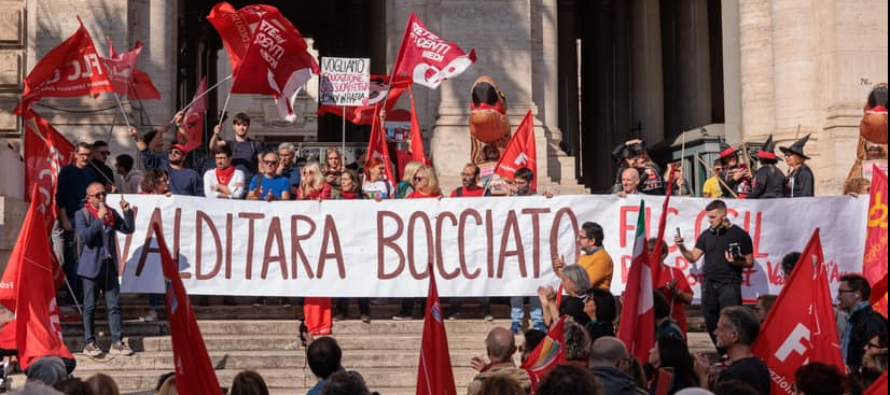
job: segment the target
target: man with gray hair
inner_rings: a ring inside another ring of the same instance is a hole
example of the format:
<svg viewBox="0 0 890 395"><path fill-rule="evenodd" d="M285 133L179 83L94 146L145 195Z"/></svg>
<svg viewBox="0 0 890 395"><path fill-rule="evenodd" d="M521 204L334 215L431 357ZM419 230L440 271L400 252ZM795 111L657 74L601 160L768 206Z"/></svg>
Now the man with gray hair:
<svg viewBox="0 0 890 395"><path fill-rule="evenodd" d="M491 362L487 364L482 357L474 357L470 365L480 372L468 386L468 395L480 395L485 380L497 376L507 376L517 381L527 394L530 390L531 382L527 373L521 369L516 367L512 357L517 351L514 337L511 331L505 328L494 328L488 335L486 339L486 348L488 357Z"/></svg>
<svg viewBox="0 0 890 395"><path fill-rule="evenodd" d="M761 329L760 322L753 313L747 307L739 306L724 308L720 314L715 335L718 347L726 350L731 365L716 378L715 385L724 382L736 380L744 382L750 385L762 395L770 395L772 382L769 369L765 363L753 354L752 347L757 340ZM710 367L709 360L703 354L696 354L695 359L695 369L702 387L707 388L710 381Z"/></svg>
<svg viewBox="0 0 890 395"><path fill-rule="evenodd" d="M621 180L622 190L617 192L616 195L623 198L632 195L636 195L640 194L639 188L641 181L640 174L638 170L634 168L629 168L622 171Z"/></svg>
<svg viewBox="0 0 890 395"><path fill-rule="evenodd" d="M625 345L622 341L614 337L603 337L594 342L590 356L590 368L607 395L647 395L646 391L638 387L633 378L619 369L626 368L630 365L631 358Z"/></svg>
<svg viewBox="0 0 890 395"><path fill-rule="evenodd" d="M278 145L278 154L280 158L277 174L288 179L292 189L294 188L299 189L301 182L301 169L296 166L296 147L291 143L285 142Z"/></svg>

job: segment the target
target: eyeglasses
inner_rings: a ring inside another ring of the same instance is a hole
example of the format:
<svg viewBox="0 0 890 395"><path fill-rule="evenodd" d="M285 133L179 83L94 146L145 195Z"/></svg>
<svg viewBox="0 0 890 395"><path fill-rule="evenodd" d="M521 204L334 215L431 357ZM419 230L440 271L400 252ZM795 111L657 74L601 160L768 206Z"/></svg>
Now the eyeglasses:
<svg viewBox="0 0 890 395"><path fill-rule="evenodd" d="M414 177L413 181L414 180L416 182L421 181L425 179L424 177Z"/></svg>
<svg viewBox="0 0 890 395"><path fill-rule="evenodd" d="M80 152L75 154L75 155L81 157L87 157L91 156L91 153L89 152Z"/></svg>
<svg viewBox="0 0 890 395"><path fill-rule="evenodd" d="M111 154L110 151L100 151L99 154L105 156L109 156Z"/></svg>
<svg viewBox="0 0 890 395"><path fill-rule="evenodd" d="M278 161L264 161L265 164L270 166L275 165L276 165L280 162Z"/></svg>
<svg viewBox="0 0 890 395"><path fill-rule="evenodd" d="M855 293L859 291L851 290L846 290L838 289L838 294L853 293Z"/></svg>
<svg viewBox="0 0 890 395"><path fill-rule="evenodd" d="M106 197L108 193L102 192L94 194L88 196L98 198Z"/></svg>
<svg viewBox="0 0 890 395"><path fill-rule="evenodd" d="M179 150L171 150L170 149L169 154L174 155L183 155L183 152Z"/></svg>
<svg viewBox="0 0 890 395"><path fill-rule="evenodd" d="M870 342L866 344L866 348L869 349L882 349L887 347L882 347L878 344L870 343Z"/></svg>
<svg viewBox="0 0 890 395"><path fill-rule="evenodd" d="M723 168L721 167L715 167L714 170L717 171L723 171Z"/></svg>

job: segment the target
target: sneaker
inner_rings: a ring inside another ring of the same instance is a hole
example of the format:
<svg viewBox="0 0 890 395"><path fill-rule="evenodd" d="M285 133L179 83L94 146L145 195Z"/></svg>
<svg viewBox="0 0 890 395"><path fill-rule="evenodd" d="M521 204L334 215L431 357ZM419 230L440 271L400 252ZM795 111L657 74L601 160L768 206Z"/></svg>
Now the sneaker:
<svg viewBox="0 0 890 395"><path fill-rule="evenodd" d="M97 357L101 356L104 352L95 344L97 343L90 343L85 346L82 353L90 357Z"/></svg>
<svg viewBox="0 0 890 395"><path fill-rule="evenodd" d="M114 355L132 356L135 352L126 344L122 342L117 342L111 346L110 353Z"/></svg>
<svg viewBox="0 0 890 395"><path fill-rule="evenodd" d="M522 334L522 323L518 322L513 322L511 326L511 331L514 335L518 335Z"/></svg>
<svg viewBox="0 0 890 395"><path fill-rule="evenodd" d="M484 321L489 322L493 322L495 321L495 317L490 313L486 313L483 318Z"/></svg>
<svg viewBox="0 0 890 395"><path fill-rule="evenodd" d="M366 324L370 324L371 322L371 316L367 314L362 314L360 318L362 323Z"/></svg>
<svg viewBox="0 0 890 395"><path fill-rule="evenodd" d="M146 323L153 323L158 321L158 314L157 310L151 309L149 312L144 318L143 316L143 321Z"/></svg>
<svg viewBox="0 0 890 395"><path fill-rule="evenodd" d="M409 321L413 319L413 317L409 315L398 314L398 315L392 317L392 320L395 321Z"/></svg>

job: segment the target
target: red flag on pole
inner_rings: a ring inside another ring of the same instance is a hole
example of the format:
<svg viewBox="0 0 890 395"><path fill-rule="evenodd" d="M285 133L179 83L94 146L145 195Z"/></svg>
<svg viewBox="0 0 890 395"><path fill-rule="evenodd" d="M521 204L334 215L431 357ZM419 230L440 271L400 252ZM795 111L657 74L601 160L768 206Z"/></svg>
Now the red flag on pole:
<svg viewBox="0 0 890 395"><path fill-rule="evenodd" d="M109 58L101 58L108 70L109 75L114 91L121 96L127 96L130 90L130 86L132 85L137 63L143 47L142 42L137 42L135 50L119 55L115 51L111 40L109 40Z"/></svg>
<svg viewBox="0 0 890 395"><path fill-rule="evenodd" d="M424 143L421 129L417 113L413 90L413 86L409 86L409 94L411 101L411 145L412 161L421 163L427 166L431 165L433 163L428 158L425 153Z"/></svg>
<svg viewBox="0 0 890 395"><path fill-rule="evenodd" d="M413 82L436 90L442 82L460 75L476 62L476 55L474 50L468 55L458 46L441 38L427 29L425 25L413 12L407 24L400 51L395 64L393 75L410 78Z"/></svg>
<svg viewBox="0 0 890 395"><path fill-rule="evenodd" d="M888 374L886 371L865 393L864 395L884 395L888 393Z"/></svg>
<svg viewBox="0 0 890 395"><path fill-rule="evenodd" d="M373 159L380 159L385 163L387 180L391 183L395 183L396 179L392 167L392 160L390 155L386 138L386 133L380 118L380 108L378 107L375 113L372 124L372 129L368 148L366 153L368 163Z"/></svg>
<svg viewBox="0 0 890 395"><path fill-rule="evenodd" d="M659 220L659 225L656 245L654 250L651 254L651 259L654 261L651 266L653 269L653 278L656 282L652 285L656 290L663 284L671 282L669 269L666 273L662 268L661 256L666 246L664 240L667 224L667 219L670 208L669 204L673 189L672 187L668 187L663 205L661 216ZM668 169L669 176L668 185L673 186L675 179L675 174L674 167L672 164ZM683 327L684 335L687 328Z"/></svg>
<svg viewBox="0 0 890 395"><path fill-rule="evenodd" d="M115 93L108 74L88 32L81 22L80 27L74 34L59 46L48 53L34 68L25 80L25 87L22 103L15 109L15 114L21 116L35 103L45 97L68 98L87 96L96 96L102 93Z"/></svg>
<svg viewBox="0 0 890 395"><path fill-rule="evenodd" d="M134 73L133 83L129 92L129 97L134 100L161 100L161 95L157 88L152 81L150 75L140 70L136 69Z"/></svg>
<svg viewBox="0 0 890 395"><path fill-rule="evenodd" d="M436 284L435 276L431 274L429 289L418 372L417 395L457 395L444 321Z"/></svg>
<svg viewBox="0 0 890 395"><path fill-rule="evenodd" d="M629 272L626 289L618 336L627 346L631 354L641 361L648 361L650 350L656 345L655 332L654 295L653 278L655 271L648 247L645 217L646 217L645 202L641 202L637 225L632 264Z"/></svg>
<svg viewBox="0 0 890 395"><path fill-rule="evenodd" d="M74 156L74 146L44 119L29 109L25 115L25 125L24 148L26 167L25 187L29 193L26 198L30 201L36 198L38 202L38 207L45 215L47 233L50 233L56 218L56 208L55 199L58 182L58 175L62 167L68 165ZM30 189L31 185L37 188ZM30 194L36 191L36 195Z"/></svg>
<svg viewBox="0 0 890 395"><path fill-rule="evenodd" d="M371 98L365 106L349 106L345 108L347 121L357 125L372 125L375 113L382 103L386 102L386 113L390 115L397 104L400 98L410 84L410 81L402 80L391 86L389 82L389 76L383 76L375 75L371 77ZM344 108L339 106L329 106L320 106L317 115L320 117L328 114L343 117Z"/></svg>
<svg viewBox="0 0 890 395"><path fill-rule="evenodd" d="M886 318L888 314L888 296L886 282L888 271L888 228L888 181L887 174L876 168L874 172L868 218L867 238L864 258L863 275L871 283L874 288L871 301L875 310Z"/></svg>
<svg viewBox="0 0 890 395"><path fill-rule="evenodd" d="M266 5L250 5L237 10L227 2L221 2L212 9L207 19L216 29L220 35L227 49L232 66L233 74L237 74L241 67L253 40L256 29L264 15L269 12L277 12L277 8Z"/></svg>
<svg viewBox="0 0 890 395"><path fill-rule="evenodd" d="M179 133L179 143L185 147L186 154L200 148L203 144L205 120L207 111L207 96L203 96L200 100L196 101L189 109L184 118L182 127L186 134ZM207 77L205 76L202 80L194 97L199 97L205 93L207 89Z"/></svg>
<svg viewBox="0 0 890 395"><path fill-rule="evenodd" d="M516 172L522 168L528 168L536 175L531 187L533 191L537 190L538 173L537 168L537 156L536 141L534 129L534 118L530 110L509 143L496 168L496 173L508 181L512 181Z"/></svg>
<svg viewBox="0 0 890 395"><path fill-rule="evenodd" d="M837 367L842 372L846 371L837 329L828 279L829 275L824 259L819 229L817 228L764 324L759 337L753 348L753 353L767 363L773 378L773 394L794 394L792 387L795 381L795 373L803 365L816 362Z"/></svg>
<svg viewBox="0 0 890 395"><path fill-rule="evenodd" d="M540 384L552 370L558 366L566 364L567 360L565 337L565 325L568 316L563 316L551 327L547 336L529 356L528 360L520 367L529 374L531 383L532 395L535 394L537 389Z"/></svg>
<svg viewBox="0 0 890 395"><path fill-rule="evenodd" d="M178 392L183 394L206 395L218 395L222 393L217 376L213 367L186 291L181 279L178 266L171 256L163 236L162 230L159 224L154 224L154 235L156 235L162 263L162 267L167 289L166 296L166 304L171 332ZM150 245L150 238L145 245Z"/></svg>
<svg viewBox="0 0 890 395"><path fill-rule="evenodd" d="M45 224L44 214L41 210L39 199L33 199L18 240L3 276L0 291L0 303L16 314L15 327L15 343L22 369L27 369L34 361L47 356L55 356L68 359L74 359L63 340L60 323L58 306L55 297L56 292L55 281L59 268L53 259Z"/></svg>

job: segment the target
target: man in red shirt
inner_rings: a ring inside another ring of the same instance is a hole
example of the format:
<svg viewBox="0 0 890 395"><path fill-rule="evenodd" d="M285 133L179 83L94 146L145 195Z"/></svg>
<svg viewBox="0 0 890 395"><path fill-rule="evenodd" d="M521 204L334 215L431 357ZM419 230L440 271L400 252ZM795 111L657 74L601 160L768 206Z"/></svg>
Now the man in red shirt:
<svg viewBox="0 0 890 395"><path fill-rule="evenodd" d="M487 197L491 196L490 191L480 186L480 168L474 164L467 164L463 170L461 175L462 179L462 186L453 191L450 198L469 197Z"/></svg>
<svg viewBox="0 0 890 395"><path fill-rule="evenodd" d="M691 304L693 300L694 293L683 271L673 266L664 263L668 255L668 249L666 245L661 254L662 268L661 275L657 283L657 290L663 294L671 307L671 319L677 322L683 333L684 337L688 336L688 323L685 311L685 306ZM648 241L650 251L654 251L656 246L657 240L653 238Z"/></svg>

